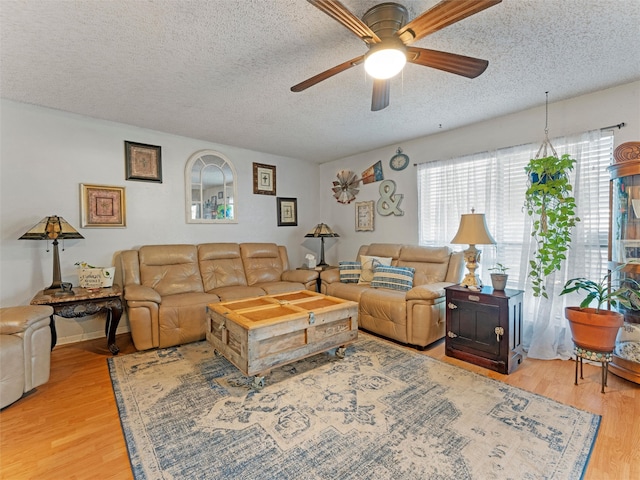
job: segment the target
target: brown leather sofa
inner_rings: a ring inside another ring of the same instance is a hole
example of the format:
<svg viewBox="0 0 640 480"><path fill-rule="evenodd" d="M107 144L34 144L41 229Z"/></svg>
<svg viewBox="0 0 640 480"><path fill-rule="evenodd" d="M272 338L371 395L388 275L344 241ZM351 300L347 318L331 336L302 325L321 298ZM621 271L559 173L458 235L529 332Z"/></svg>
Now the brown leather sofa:
<svg viewBox="0 0 640 480"><path fill-rule="evenodd" d="M210 303L306 289L316 291L318 272L313 270L290 270L286 248L272 243L208 243L197 245L151 245L121 252L118 256L124 290L125 303L134 345L139 350L183 344L204 339L206 327L206 306Z"/></svg>
<svg viewBox="0 0 640 480"><path fill-rule="evenodd" d="M332 269L321 272L321 293L359 302L359 328L402 343L422 348L444 337L446 321L445 312L445 287L459 283L462 279L464 264L462 252L453 253L449 247L426 247L397 244L372 244L361 246L355 261L360 261L362 255L391 258L391 266L414 268L413 287L407 291L400 291L386 288L373 288L370 284L344 283L340 282L340 269Z"/></svg>

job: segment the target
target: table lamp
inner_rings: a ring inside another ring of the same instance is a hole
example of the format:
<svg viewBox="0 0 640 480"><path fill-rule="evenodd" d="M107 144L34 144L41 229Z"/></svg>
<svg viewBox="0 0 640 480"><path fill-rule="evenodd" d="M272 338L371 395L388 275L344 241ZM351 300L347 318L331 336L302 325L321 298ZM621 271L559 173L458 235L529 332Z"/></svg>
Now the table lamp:
<svg viewBox="0 0 640 480"><path fill-rule="evenodd" d="M74 292L70 289L64 289L61 279L61 275L58 246L58 239L83 239L84 237L78 232L67 222L62 217L54 216L45 217L37 224L18 239L35 240L53 240L53 281L51 285L43 291L44 294L61 296L62 295L73 295Z"/></svg>
<svg viewBox="0 0 640 480"><path fill-rule="evenodd" d="M481 251L477 249L475 245L480 244L496 244L488 230L484 214L475 214L472 208L472 214L462 214L460 225L457 233L450 243L455 244L469 244L469 248L464 251L464 257L468 271L460 285L477 290L483 286L479 277L475 272L478 267L480 259Z"/></svg>
<svg viewBox="0 0 640 480"><path fill-rule="evenodd" d="M333 232L329 226L323 223L320 223L309 232L305 237L321 237L321 254L320 261L317 266L326 266L324 258L324 239L327 237L340 237L337 233Z"/></svg>

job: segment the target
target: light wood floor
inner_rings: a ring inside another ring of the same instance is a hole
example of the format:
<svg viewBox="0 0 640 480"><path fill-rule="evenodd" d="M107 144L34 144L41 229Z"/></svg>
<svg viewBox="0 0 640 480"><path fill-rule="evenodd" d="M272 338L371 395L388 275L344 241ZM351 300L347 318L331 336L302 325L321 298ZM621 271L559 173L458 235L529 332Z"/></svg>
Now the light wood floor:
<svg viewBox="0 0 640 480"><path fill-rule="evenodd" d="M75 344L56 347L52 353L51 376L49 382L0 412L0 474L2 479L131 479L132 475L108 372L106 359L110 356L104 338ZM600 394L600 371L598 367L585 365L584 378L577 387L573 385L574 363L570 361L544 361L528 359L511 375L502 375L445 356L443 342L424 353L435 358L603 416L599 433L586 474L585 480L613 480L640 479L640 386L610 374L606 394ZM129 334L118 336L121 355L135 351Z"/></svg>

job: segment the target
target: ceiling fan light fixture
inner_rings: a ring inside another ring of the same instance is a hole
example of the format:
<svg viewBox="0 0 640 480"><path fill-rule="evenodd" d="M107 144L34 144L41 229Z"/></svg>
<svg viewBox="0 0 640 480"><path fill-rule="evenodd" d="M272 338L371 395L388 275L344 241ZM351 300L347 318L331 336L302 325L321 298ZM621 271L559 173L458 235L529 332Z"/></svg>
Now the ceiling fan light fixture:
<svg viewBox="0 0 640 480"><path fill-rule="evenodd" d="M383 80L391 78L398 74L403 69L406 62L406 50L404 47L392 46L387 46L380 44L380 48L373 46L365 56L364 67L366 72L375 79Z"/></svg>

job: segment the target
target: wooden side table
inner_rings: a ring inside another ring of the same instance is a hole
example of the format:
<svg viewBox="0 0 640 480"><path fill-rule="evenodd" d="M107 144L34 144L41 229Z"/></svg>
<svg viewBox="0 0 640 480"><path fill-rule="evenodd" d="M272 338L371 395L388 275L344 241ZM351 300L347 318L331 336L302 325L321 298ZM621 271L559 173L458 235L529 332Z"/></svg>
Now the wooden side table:
<svg viewBox="0 0 640 480"><path fill-rule="evenodd" d="M54 308L54 313L51 317L52 350L57 341L57 335L55 327L54 314L66 318L79 318L99 313L106 312L105 333L109 350L114 356L120 351L115 341L115 335L123 311L122 296L122 288L116 284L113 287L90 290L78 287L73 288L73 294L60 296L45 294L42 290L34 296L30 303L34 305L49 305Z"/></svg>
<svg viewBox="0 0 640 480"><path fill-rule="evenodd" d="M503 291L498 291L486 286L477 292L458 285L446 287L446 321L445 354L504 374L510 374L523 361L522 340L523 291L507 289Z"/></svg>

